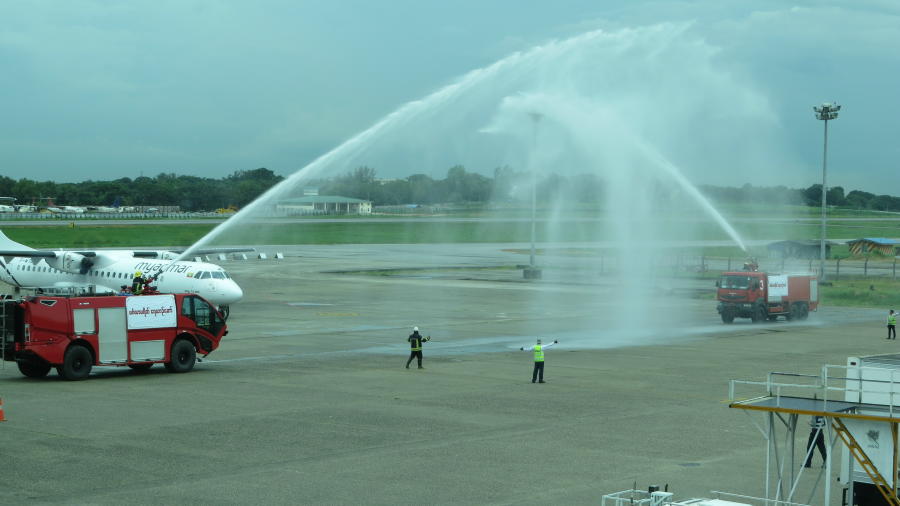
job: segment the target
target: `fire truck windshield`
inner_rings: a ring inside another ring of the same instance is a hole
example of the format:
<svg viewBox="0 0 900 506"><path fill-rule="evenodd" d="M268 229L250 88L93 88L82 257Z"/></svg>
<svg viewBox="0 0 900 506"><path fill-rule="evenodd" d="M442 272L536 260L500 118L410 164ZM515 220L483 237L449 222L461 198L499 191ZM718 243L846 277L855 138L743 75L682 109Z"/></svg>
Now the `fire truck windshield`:
<svg viewBox="0 0 900 506"><path fill-rule="evenodd" d="M194 296L183 298L182 309L182 314L190 318L196 323L197 327L204 329L213 335L217 335L219 331L224 326L224 322L217 311L206 301Z"/></svg>
<svg viewBox="0 0 900 506"><path fill-rule="evenodd" d="M728 276L723 276L720 284L721 288L730 289L748 289L750 285L750 276L740 276L730 275Z"/></svg>

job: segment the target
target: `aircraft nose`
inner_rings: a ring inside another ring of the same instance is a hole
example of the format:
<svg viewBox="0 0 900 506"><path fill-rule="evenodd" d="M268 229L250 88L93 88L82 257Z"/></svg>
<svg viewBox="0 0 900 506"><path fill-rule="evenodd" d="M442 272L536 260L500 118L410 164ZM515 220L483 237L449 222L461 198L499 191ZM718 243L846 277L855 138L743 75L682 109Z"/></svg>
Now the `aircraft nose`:
<svg viewBox="0 0 900 506"><path fill-rule="evenodd" d="M219 298L222 300L221 304L229 304L240 301L243 296L243 291L234 281L229 281L221 285L221 294Z"/></svg>

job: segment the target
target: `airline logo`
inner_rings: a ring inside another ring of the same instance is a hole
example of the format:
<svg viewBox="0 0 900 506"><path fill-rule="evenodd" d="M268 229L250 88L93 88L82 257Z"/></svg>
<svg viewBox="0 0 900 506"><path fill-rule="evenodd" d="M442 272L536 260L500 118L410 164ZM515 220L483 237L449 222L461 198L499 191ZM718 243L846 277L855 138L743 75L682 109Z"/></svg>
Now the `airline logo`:
<svg viewBox="0 0 900 506"><path fill-rule="evenodd" d="M768 282L769 284L769 300L780 300L781 297L788 295L788 275L778 275L776 276L769 276Z"/></svg>
<svg viewBox="0 0 900 506"><path fill-rule="evenodd" d="M151 274L157 271L164 272L170 272L181 273L185 272L191 268L191 265L172 262L166 263L139 262L135 267L135 271L140 271L145 274Z"/></svg>

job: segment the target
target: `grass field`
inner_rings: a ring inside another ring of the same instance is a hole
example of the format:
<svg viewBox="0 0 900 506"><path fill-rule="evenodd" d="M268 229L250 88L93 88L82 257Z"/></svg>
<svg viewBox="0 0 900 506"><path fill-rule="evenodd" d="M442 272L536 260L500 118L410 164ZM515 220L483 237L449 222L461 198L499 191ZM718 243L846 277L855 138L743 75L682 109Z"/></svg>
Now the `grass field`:
<svg viewBox="0 0 900 506"><path fill-rule="evenodd" d="M530 222L513 219L508 221L448 222L424 218L414 221L379 222L363 219L346 222L330 222L314 219L298 222L234 227L221 242L235 245L272 244L298 245L305 244L336 244L526 242L530 241ZM173 221L171 225L124 224L120 225L94 225L87 221L35 226L0 226L11 239L36 248L120 247L137 246L189 246L214 228L216 224L189 224ZM599 220L575 220L556 223L538 222L536 232L538 241L578 242L609 239L615 236L611 228L615 223ZM768 240L787 239L818 239L820 226L814 222L738 222L734 226L742 237ZM713 222L687 223L663 218L653 226L658 240L680 240L686 237L701 240L728 240L728 235ZM829 222L828 233L829 238L900 237L900 218L896 221ZM716 247L703 249L700 254L726 256L741 254L738 248ZM836 246L833 255L847 256L846 247ZM503 217L491 216L495 220Z"/></svg>

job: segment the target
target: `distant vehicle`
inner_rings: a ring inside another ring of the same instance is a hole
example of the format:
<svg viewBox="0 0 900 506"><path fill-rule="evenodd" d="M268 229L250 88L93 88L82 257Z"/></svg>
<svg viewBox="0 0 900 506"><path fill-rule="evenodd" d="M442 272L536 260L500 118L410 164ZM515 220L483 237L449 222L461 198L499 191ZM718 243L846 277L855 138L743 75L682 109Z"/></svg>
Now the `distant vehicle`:
<svg viewBox="0 0 900 506"><path fill-rule="evenodd" d="M145 210L146 213L155 213L159 212L159 209L157 208L153 208L153 207Z"/></svg>
<svg viewBox="0 0 900 506"><path fill-rule="evenodd" d="M747 271L724 272L717 284L717 298L719 302L717 308L723 323L730 324L736 317L749 318L754 322L773 321L782 315L788 320L807 318L809 311L816 311L818 304L817 279L815 275L803 274L792 274L774 275L751 270Z"/></svg>
<svg viewBox="0 0 900 506"><path fill-rule="evenodd" d="M0 204L0 213L7 212L15 212L15 202L17 199L13 197L0 197L0 203L6 202L4 204Z"/></svg>
<svg viewBox="0 0 900 506"><path fill-rule="evenodd" d="M116 213L121 212L119 208L104 206L86 206L86 212L99 213Z"/></svg>
<svg viewBox="0 0 900 506"><path fill-rule="evenodd" d="M52 367L56 367L59 375L68 380L81 380L89 375L93 366L127 366L136 370L147 370L156 363L163 363L170 372L182 373L192 370L198 353L206 355L215 350L227 330L223 316L206 300L195 294L72 297L39 295L16 300L2 299L3 310L0 314L0 343L4 360L16 362L21 373L32 378L45 377Z"/></svg>
<svg viewBox="0 0 900 506"><path fill-rule="evenodd" d="M38 212L38 207L33 205L20 205L16 207L16 211L20 213L31 213Z"/></svg>
<svg viewBox="0 0 900 506"><path fill-rule="evenodd" d="M76 206L62 206L61 208L61 212L66 213L68 213L81 214L85 212L85 208L84 207Z"/></svg>

